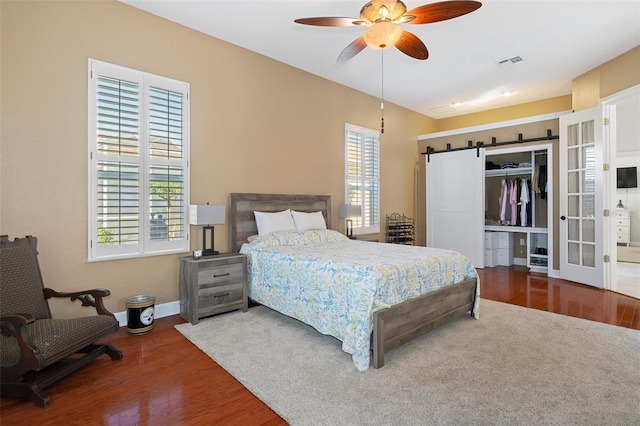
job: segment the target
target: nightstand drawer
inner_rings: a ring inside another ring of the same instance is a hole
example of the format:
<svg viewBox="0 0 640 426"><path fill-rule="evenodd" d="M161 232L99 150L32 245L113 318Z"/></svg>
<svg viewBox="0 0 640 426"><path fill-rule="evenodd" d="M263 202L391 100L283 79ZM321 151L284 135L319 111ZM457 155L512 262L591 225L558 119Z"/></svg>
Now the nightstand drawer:
<svg viewBox="0 0 640 426"><path fill-rule="evenodd" d="M220 285L228 283L238 283L243 281L243 263L239 262L221 266L212 266L208 267L202 264L198 271L198 283L200 288L207 287L212 284L215 285Z"/></svg>
<svg viewBox="0 0 640 426"><path fill-rule="evenodd" d="M223 285L202 289L202 286L198 294L198 312L200 316L210 315L219 311L226 311L230 309L235 305L239 305L236 307L241 309L243 302L244 285L241 281L233 284Z"/></svg>
<svg viewBox="0 0 640 426"><path fill-rule="evenodd" d="M625 209L617 209L615 213L615 216L618 218L629 218L629 210Z"/></svg>
<svg viewBox="0 0 640 426"><path fill-rule="evenodd" d="M617 236L617 242L620 243L629 243L630 238L629 237L629 233L618 233Z"/></svg>

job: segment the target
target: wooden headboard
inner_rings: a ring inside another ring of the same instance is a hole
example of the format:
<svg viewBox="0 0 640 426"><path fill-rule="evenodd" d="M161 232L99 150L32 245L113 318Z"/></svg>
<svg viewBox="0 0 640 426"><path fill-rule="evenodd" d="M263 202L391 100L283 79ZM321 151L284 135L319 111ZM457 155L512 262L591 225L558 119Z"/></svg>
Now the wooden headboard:
<svg viewBox="0 0 640 426"><path fill-rule="evenodd" d="M247 238L258 233L254 215L254 211L269 212L276 212L289 209L305 212L312 212L321 211L324 216L328 229L331 229L331 195L309 195L275 194L237 193L230 193L230 251L238 253L243 243L247 242Z"/></svg>

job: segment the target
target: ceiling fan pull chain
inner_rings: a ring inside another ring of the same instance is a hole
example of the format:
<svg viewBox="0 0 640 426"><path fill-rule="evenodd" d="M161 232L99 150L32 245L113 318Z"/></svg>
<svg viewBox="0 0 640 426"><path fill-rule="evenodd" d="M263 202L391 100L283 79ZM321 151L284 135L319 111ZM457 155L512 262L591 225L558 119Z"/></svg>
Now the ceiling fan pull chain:
<svg viewBox="0 0 640 426"><path fill-rule="evenodd" d="M381 49L381 133L384 134L384 49Z"/></svg>

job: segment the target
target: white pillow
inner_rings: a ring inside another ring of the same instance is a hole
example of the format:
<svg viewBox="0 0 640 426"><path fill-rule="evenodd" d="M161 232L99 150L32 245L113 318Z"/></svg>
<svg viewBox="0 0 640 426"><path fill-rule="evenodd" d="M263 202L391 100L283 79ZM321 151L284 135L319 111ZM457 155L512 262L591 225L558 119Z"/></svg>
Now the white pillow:
<svg viewBox="0 0 640 426"><path fill-rule="evenodd" d="M323 215L320 211L308 213L291 210L291 214L293 218L297 231L316 230L322 230L327 229L325 220Z"/></svg>
<svg viewBox="0 0 640 426"><path fill-rule="evenodd" d="M284 210L285 211L271 213L254 211L258 233L260 235L264 235L275 232L282 231L295 231L296 227L292 217L290 209Z"/></svg>

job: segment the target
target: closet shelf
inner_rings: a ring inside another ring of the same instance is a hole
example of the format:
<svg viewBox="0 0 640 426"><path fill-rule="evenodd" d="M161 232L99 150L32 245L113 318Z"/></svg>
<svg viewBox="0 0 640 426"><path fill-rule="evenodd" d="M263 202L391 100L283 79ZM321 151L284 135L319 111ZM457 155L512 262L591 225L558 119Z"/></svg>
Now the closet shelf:
<svg viewBox="0 0 640 426"><path fill-rule="evenodd" d="M532 171L532 167L519 167L517 168L496 169L490 170L485 170L485 176L488 177L503 176L526 175L531 175Z"/></svg>
<svg viewBox="0 0 640 426"><path fill-rule="evenodd" d="M508 232L536 233L548 233L548 228L525 226L509 226L491 225L487 225L483 228L487 231Z"/></svg>

